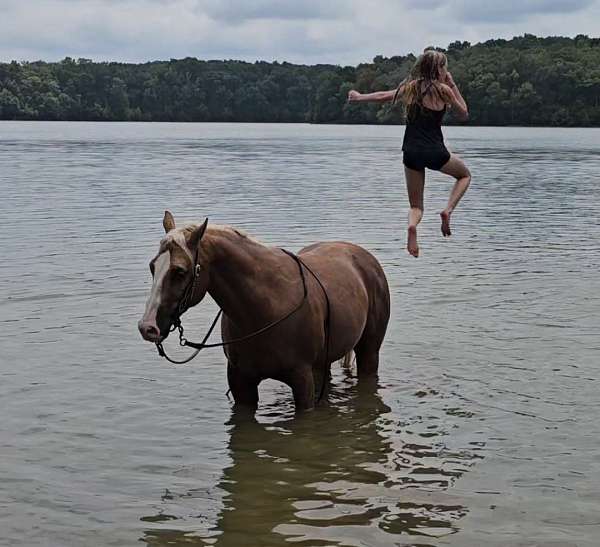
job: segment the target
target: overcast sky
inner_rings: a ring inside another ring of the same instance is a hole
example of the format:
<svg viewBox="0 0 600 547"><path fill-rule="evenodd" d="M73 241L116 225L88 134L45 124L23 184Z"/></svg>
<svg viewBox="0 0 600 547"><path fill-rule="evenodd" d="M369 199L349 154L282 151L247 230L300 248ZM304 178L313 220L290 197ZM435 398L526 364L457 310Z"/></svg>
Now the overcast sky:
<svg viewBox="0 0 600 547"><path fill-rule="evenodd" d="M377 54L388 56L420 51L427 45L446 46L454 40L467 40L473 43L499 37L507 38L525 33L574 36L578 34L600 35L600 0L91 0L0 0L0 60L58 60L66 56L135 62L191 56L206 59L274 60L305 63L355 64L369 61Z"/></svg>

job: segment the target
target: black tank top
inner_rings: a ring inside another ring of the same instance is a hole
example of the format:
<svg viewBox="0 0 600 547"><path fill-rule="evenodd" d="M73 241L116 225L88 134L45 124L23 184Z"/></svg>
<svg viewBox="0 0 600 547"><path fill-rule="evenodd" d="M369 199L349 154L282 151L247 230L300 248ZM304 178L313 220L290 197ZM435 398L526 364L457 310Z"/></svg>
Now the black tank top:
<svg viewBox="0 0 600 547"><path fill-rule="evenodd" d="M434 147L445 147L441 126L446 110L446 106L441 110L433 110L423 106L414 104L408 107L405 134L402 149L413 149L423 147L431 148Z"/></svg>

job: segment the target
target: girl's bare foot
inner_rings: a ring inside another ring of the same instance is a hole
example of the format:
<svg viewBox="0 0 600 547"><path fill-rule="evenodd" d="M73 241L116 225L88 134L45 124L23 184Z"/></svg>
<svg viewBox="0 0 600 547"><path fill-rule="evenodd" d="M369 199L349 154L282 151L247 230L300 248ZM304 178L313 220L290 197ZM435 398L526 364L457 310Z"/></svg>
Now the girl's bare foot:
<svg viewBox="0 0 600 547"><path fill-rule="evenodd" d="M451 236L450 222L450 218L451 214L449 211L445 210L440 213L441 221L441 231L444 237L448 237Z"/></svg>
<svg viewBox="0 0 600 547"><path fill-rule="evenodd" d="M417 241L417 231L416 226L408 226L407 250L410 254L416 258L419 256L419 249Z"/></svg>

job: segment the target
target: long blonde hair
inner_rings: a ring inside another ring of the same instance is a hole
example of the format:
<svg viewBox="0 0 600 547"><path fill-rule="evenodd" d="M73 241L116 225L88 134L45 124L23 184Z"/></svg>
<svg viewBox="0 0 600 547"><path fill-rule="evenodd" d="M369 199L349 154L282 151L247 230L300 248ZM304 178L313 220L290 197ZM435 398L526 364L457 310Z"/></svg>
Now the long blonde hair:
<svg viewBox="0 0 600 547"><path fill-rule="evenodd" d="M410 107L415 106L423 107L423 99L430 91L434 97L446 102L446 97L441 88L441 71L447 64L447 58L444 53L431 49L426 49L423 54L418 57L408 77L399 84L394 95L393 104L397 102L399 95L402 94L402 99L405 104L408 112Z"/></svg>

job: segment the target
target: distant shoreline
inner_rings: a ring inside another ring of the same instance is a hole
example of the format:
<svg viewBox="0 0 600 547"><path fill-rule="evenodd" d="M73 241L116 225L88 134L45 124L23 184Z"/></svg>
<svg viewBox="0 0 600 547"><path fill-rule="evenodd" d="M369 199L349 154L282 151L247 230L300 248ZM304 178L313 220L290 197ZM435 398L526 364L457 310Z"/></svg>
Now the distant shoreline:
<svg viewBox="0 0 600 547"><path fill-rule="evenodd" d="M14 120L0 119L0 124L5 123L49 123L53 124L64 123L116 124L154 124L158 125L165 124L177 124L188 125L199 124L209 125L213 124L234 125L295 125L318 126L347 126L388 127L405 127L405 123L388 123L384 124L378 123L345 123L341 122L337 123L293 122L272 122L268 121L262 122L230 121L177 121L167 120L155 121L107 120ZM444 128L456 127L475 128L491 128L538 129L600 129L600 125L576 126L526 125L512 125L508 124L484 125L464 123L450 123L448 124L442 124Z"/></svg>
<svg viewBox="0 0 600 547"><path fill-rule="evenodd" d="M299 65L283 62L208 61L192 58L136 64L96 62L68 57L59 62L0 63L0 119L8 120L257 123L304 123L327 124L401 125L405 115L400 105L382 104L347 104L347 96L350 89L368 92L394 88L410 73L415 61L415 55L389 57L377 56L371 62L355 66L321 65ZM469 126L516 127L600 127L600 74L592 70L600 65L600 39L586 36L541 38L526 34L509 40L499 39L473 45L467 42L452 42L445 50L451 71L469 106ZM456 124L450 114L445 125Z"/></svg>

